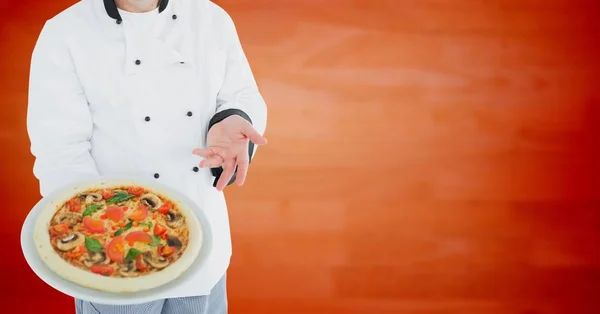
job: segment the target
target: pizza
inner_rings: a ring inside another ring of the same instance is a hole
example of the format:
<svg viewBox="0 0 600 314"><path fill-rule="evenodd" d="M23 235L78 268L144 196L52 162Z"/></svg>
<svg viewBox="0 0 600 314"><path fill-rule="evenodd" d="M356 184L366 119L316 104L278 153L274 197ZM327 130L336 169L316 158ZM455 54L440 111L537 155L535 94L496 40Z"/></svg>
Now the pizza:
<svg viewBox="0 0 600 314"><path fill-rule="evenodd" d="M189 208L182 202L177 201L154 189L146 188L137 184L75 188L76 192L67 193L58 198L41 214L35 229L35 240L42 258L51 269L66 279L89 288L112 292L132 292L149 289L173 280L189 267L198 253L201 240L199 223Z"/></svg>

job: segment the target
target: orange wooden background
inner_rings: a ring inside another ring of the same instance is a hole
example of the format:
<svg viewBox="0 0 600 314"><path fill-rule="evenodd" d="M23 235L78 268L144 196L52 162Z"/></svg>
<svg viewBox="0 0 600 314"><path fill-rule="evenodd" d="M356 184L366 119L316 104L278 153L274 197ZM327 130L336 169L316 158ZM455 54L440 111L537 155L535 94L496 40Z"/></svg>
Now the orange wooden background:
<svg viewBox="0 0 600 314"><path fill-rule="evenodd" d="M541 0L387 0L219 0L236 21L241 38L269 107L268 147L260 148L245 187L228 189L235 252L228 279L231 312L247 314L361 313L476 314L600 314L600 98L600 5L597 1ZM25 1L0 0L0 141L2 148L0 168L2 236L2 314L19 305L22 313L73 313L73 301L48 287L33 275L20 253L18 235L22 221L38 197L25 127L27 81L30 53L44 20L71 4L73 0Z"/></svg>

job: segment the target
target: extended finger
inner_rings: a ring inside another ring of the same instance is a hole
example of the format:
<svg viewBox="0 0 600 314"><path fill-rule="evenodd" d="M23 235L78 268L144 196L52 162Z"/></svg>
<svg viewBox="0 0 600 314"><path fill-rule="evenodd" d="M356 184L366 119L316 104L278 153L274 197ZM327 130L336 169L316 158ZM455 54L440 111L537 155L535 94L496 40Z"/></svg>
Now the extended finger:
<svg viewBox="0 0 600 314"><path fill-rule="evenodd" d="M236 178L236 182L238 186L242 186L244 184L247 174L249 162L249 158L248 153L244 152L237 156L237 167Z"/></svg>
<svg viewBox="0 0 600 314"><path fill-rule="evenodd" d="M242 134L243 134L251 141L255 144L258 145L262 145L267 144L267 139L260 134L252 125L248 123L242 130Z"/></svg>
<svg viewBox="0 0 600 314"><path fill-rule="evenodd" d="M205 158L209 158L215 155L215 151L211 148L201 149L202 148L198 148L193 150L192 154L200 156Z"/></svg>
<svg viewBox="0 0 600 314"><path fill-rule="evenodd" d="M201 148L194 149L192 153L199 156L206 158L214 157L215 156L219 156L224 159L227 157L227 150L222 147L215 146L211 146L203 149Z"/></svg>
<svg viewBox="0 0 600 314"><path fill-rule="evenodd" d="M199 165L202 168L207 168L205 167L211 168L215 168L221 166L223 162L223 158L222 157L218 155L214 155L214 156L202 160Z"/></svg>
<svg viewBox="0 0 600 314"><path fill-rule="evenodd" d="M216 187L218 191L222 191L227 185L227 184L231 179L235 170L236 164L236 160L233 158L226 160L223 165L223 170L219 179Z"/></svg>

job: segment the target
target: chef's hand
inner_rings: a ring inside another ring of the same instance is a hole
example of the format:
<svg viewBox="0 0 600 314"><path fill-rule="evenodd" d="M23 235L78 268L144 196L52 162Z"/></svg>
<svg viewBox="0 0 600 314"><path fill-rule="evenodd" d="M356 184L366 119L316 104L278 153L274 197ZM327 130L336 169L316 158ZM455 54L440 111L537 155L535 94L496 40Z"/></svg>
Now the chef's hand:
<svg viewBox="0 0 600 314"><path fill-rule="evenodd" d="M199 165L202 169L206 167L212 168L223 167L223 171L216 185L217 190L222 191L231 179L237 167L237 175L236 182L240 187L245 181L249 163L249 154L248 149L250 140L256 145L262 145L267 144L267 139L260 135L248 121L237 115L231 115L211 127L207 136L207 147L204 149L195 149L192 153L204 158Z"/></svg>

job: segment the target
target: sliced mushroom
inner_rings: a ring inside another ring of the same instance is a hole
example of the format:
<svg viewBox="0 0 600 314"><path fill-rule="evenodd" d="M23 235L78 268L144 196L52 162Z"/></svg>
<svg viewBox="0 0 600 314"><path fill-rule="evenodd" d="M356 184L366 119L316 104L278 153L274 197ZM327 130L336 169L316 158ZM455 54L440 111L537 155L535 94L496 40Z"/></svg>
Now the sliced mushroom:
<svg viewBox="0 0 600 314"><path fill-rule="evenodd" d="M98 252L88 251L88 252L85 256L85 260L82 262L89 268L95 265L108 264L110 263L110 259L107 258L106 253L102 251Z"/></svg>
<svg viewBox="0 0 600 314"><path fill-rule="evenodd" d="M127 277L135 277L139 275L140 274L137 270L134 261L128 261L120 267L119 271L122 276Z"/></svg>
<svg viewBox="0 0 600 314"><path fill-rule="evenodd" d="M92 204L92 203L101 201L103 198L101 194L99 193L83 193L79 196L85 199L85 204Z"/></svg>
<svg viewBox="0 0 600 314"><path fill-rule="evenodd" d="M177 228L182 225L183 221L183 217L179 214L178 214L173 211L169 211L166 215L165 217L166 223L169 227L173 228Z"/></svg>
<svg viewBox="0 0 600 314"><path fill-rule="evenodd" d="M54 221L56 224L67 223L71 226L75 226L78 222L79 214L77 213L66 210L64 210L59 214L55 216Z"/></svg>
<svg viewBox="0 0 600 314"><path fill-rule="evenodd" d="M83 244L85 240L84 235L78 232L77 232L70 234L60 239L57 243L57 248L62 251L70 251L77 247L78 246Z"/></svg>
<svg viewBox="0 0 600 314"><path fill-rule="evenodd" d="M165 258L155 253L155 252L148 251L143 253L144 260L151 266L157 269L161 269L166 267L169 263L169 261Z"/></svg>
<svg viewBox="0 0 600 314"><path fill-rule="evenodd" d="M170 236L165 240L167 241L167 245L171 247L175 247L178 250L180 250L182 246L182 243L179 238L178 238L174 236Z"/></svg>
<svg viewBox="0 0 600 314"><path fill-rule="evenodd" d="M162 206L162 201L157 195L149 193L145 194L140 197L140 202L148 206L149 208L150 209L154 211L158 209L158 208Z"/></svg>

